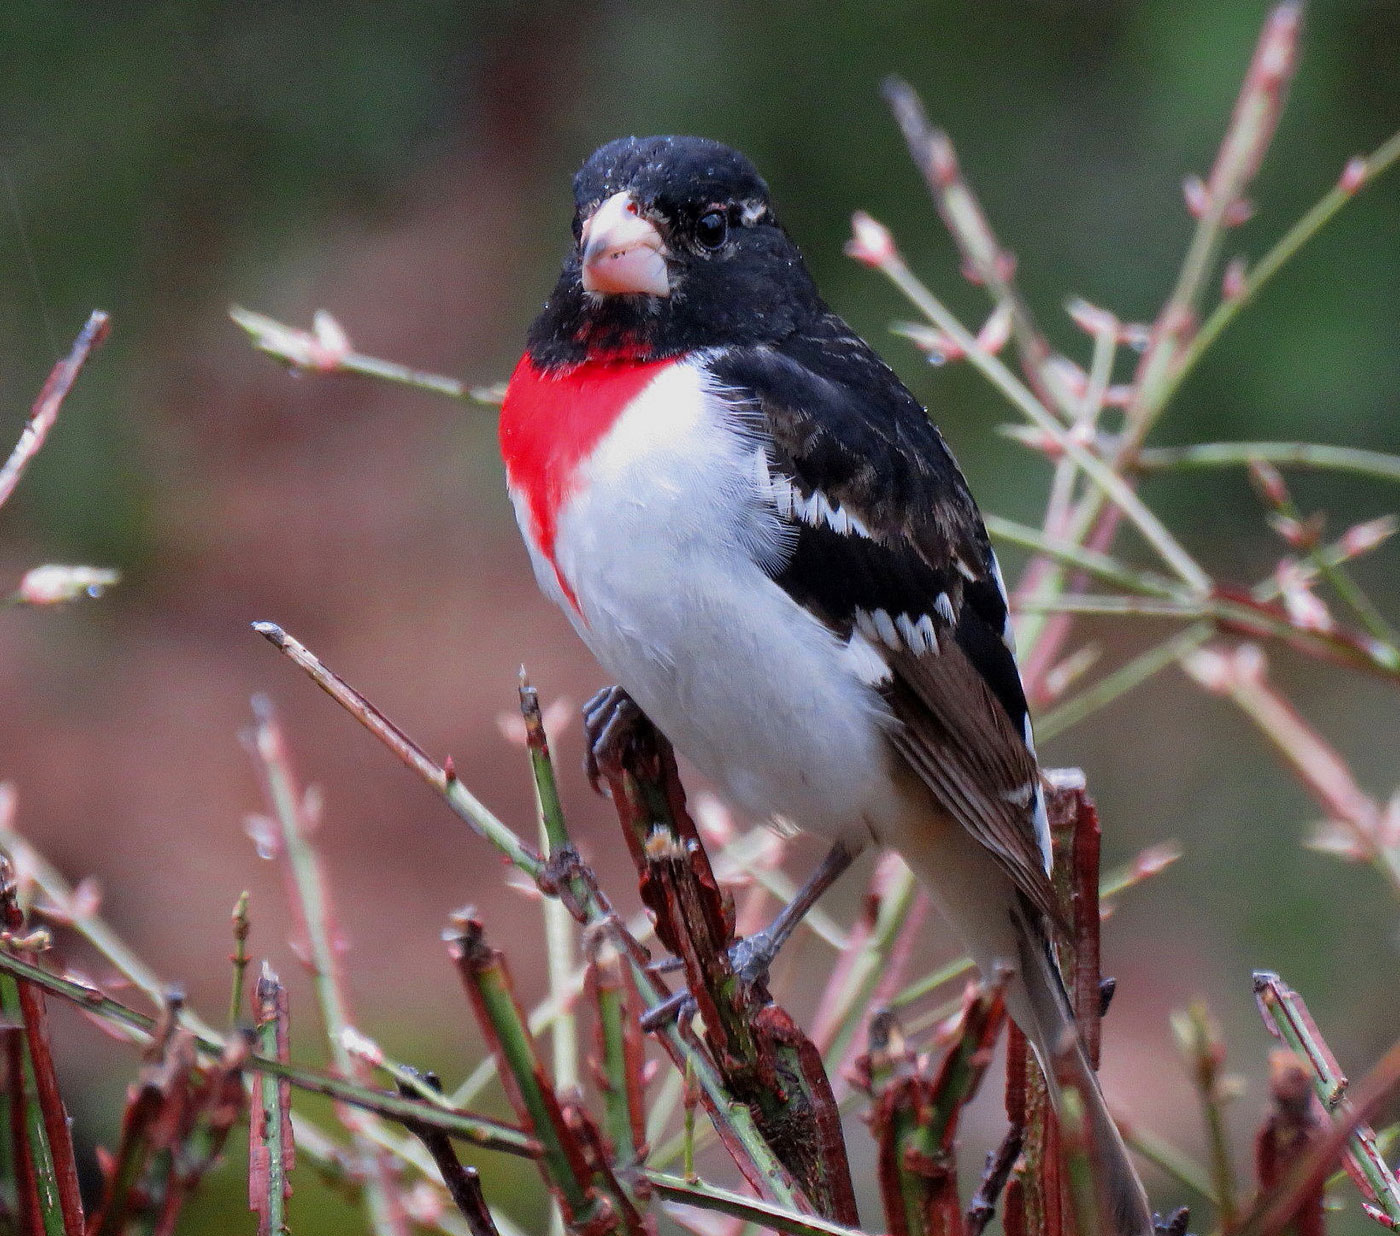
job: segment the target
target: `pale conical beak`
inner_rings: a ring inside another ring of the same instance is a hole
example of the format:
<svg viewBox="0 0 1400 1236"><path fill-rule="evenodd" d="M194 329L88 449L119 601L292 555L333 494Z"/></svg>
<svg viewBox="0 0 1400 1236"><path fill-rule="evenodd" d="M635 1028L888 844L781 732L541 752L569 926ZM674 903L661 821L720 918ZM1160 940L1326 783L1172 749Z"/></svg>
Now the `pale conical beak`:
<svg viewBox="0 0 1400 1236"><path fill-rule="evenodd" d="M661 297L670 296L670 286L662 239L655 225L641 216L634 199L627 193L618 193L602 203L583 225L581 240L582 254L582 285L586 291L604 294L646 294Z"/></svg>

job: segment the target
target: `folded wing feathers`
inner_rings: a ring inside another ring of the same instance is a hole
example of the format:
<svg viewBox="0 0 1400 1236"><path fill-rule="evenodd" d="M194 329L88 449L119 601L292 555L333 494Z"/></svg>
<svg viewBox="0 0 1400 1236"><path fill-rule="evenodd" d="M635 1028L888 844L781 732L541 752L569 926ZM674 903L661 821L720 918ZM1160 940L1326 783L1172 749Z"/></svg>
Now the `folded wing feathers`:
<svg viewBox="0 0 1400 1236"><path fill-rule="evenodd" d="M792 341L778 349L733 350L720 359L721 378L735 391L733 407L759 441L758 480L763 497L796 531L787 563L774 577L797 599L858 647L859 673L884 693L899 723L891 738L941 806L992 852L1033 906L1061 928L1065 922L1049 878L1049 840L1038 769L1014 654L1004 585L974 502L946 446L918 403L878 359L833 316L830 339ZM888 678L871 670L878 657L890 666Z"/></svg>

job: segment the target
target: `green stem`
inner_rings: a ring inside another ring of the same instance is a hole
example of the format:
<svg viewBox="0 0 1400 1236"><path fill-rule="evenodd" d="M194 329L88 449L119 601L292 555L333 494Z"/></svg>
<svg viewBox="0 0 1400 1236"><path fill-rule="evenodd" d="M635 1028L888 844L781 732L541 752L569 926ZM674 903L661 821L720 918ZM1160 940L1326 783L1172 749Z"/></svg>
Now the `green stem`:
<svg viewBox="0 0 1400 1236"><path fill-rule="evenodd" d="M266 1157L265 1193L257 1206L265 1228L272 1236L286 1236L288 1229L286 1218L286 1201L291 1188L285 1173L290 1147L285 1144L284 1123L289 1101L283 1080L265 1073L259 1080L256 1089L256 1101L260 1104L263 1147L251 1146L253 1153L264 1152ZM265 967L263 978L259 980L256 1006L258 1015L257 1040L262 1056L275 1059L282 1055L280 1039L285 1033L279 1009L281 986Z"/></svg>
<svg viewBox="0 0 1400 1236"><path fill-rule="evenodd" d="M740 1218L758 1224L763 1230L783 1233L789 1236L862 1236L859 1231L814 1216L800 1215L788 1209L701 1182L693 1182L657 1171L648 1171L645 1175L658 1195L670 1202L679 1203Z"/></svg>
<svg viewBox="0 0 1400 1236"><path fill-rule="evenodd" d="M347 1000L329 889L320 856L310 840L311 826L306 801L293 776L285 736L266 698L254 698L255 725L251 743L274 816L278 821L306 943L308 960L334 1069L343 1076L362 1082L366 1080L363 1064L348 1049L346 1033L353 1025ZM363 1137L360 1121L347 1121L357 1152L366 1167L365 1198L374 1231L391 1234L407 1232L387 1164L373 1144Z"/></svg>
<svg viewBox="0 0 1400 1236"><path fill-rule="evenodd" d="M542 902L550 995L559 1010L551 1025L552 1062L556 1087L569 1090L579 1082L577 1022L565 993L570 989L575 954L574 919L568 908L558 898L545 898ZM572 850L537 691L528 683L523 666L520 671L519 702L525 725L542 844L551 858L561 857ZM572 890L575 902L583 894L580 886Z"/></svg>
<svg viewBox="0 0 1400 1236"><path fill-rule="evenodd" d="M996 515L986 515L985 526L992 536L1036 551L1101 580L1144 595L1178 599L1184 596L1178 585L1153 573L1132 568L1110 555L1086 548L1074 541L1061 537L1049 536L1039 529Z"/></svg>
<svg viewBox="0 0 1400 1236"><path fill-rule="evenodd" d="M245 889L236 901L232 915L234 951L231 957L232 969L232 981L229 1010L228 1027L231 1032L241 1022L246 969L249 962L247 943L250 932L249 905L249 892Z"/></svg>
<svg viewBox="0 0 1400 1236"><path fill-rule="evenodd" d="M89 943L134 987L139 990L156 1006L162 1008L166 1006L169 987L116 933L104 920L95 914L71 912L76 908L73 886L21 835L0 825L0 850L7 851L54 905L63 911L72 928ZM204 1040L222 1044L222 1035L186 1007L179 1012L179 1023Z"/></svg>
<svg viewBox="0 0 1400 1236"><path fill-rule="evenodd" d="M1295 1053L1307 1061L1313 1072L1314 1090L1330 1115L1339 1111L1346 1117L1348 1083L1330 1048L1322 1038L1301 997L1271 972L1256 972L1254 979L1256 1001L1271 1031ZM1348 1146L1347 1167L1363 1179L1377 1207L1385 1213L1395 1226L1400 1227L1400 1184L1378 1147L1376 1133L1367 1123L1356 1123Z"/></svg>
<svg viewBox="0 0 1400 1236"><path fill-rule="evenodd" d="M1210 1171L1222 1229L1228 1231L1236 1225L1238 1210L1235 1175L1224 1116L1225 1093L1222 1086L1223 1050L1217 1027L1203 1004L1198 1001L1192 1003L1186 1011L1172 1014L1172 1026L1180 1049L1196 1086L1208 1135Z"/></svg>
<svg viewBox="0 0 1400 1236"><path fill-rule="evenodd" d="M32 1056L25 1041L23 1016L17 983L11 974L0 977L0 1015L11 1027L9 1032L19 1037L18 1055L23 1070L18 1082L10 1081L11 1096L22 1105L26 1142L37 1193L35 1201L43 1226L44 1236L66 1236L66 1227L57 1175L42 1110ZM16 1154L22 1153L21 1147L14 1147ZM20 1212L24 1213L24 1203L20 1201Z"/></svg>
<svg viewBox="0 0 1400 1236"><path fill-rule="evenodd" d="M1035 725L1036 736L1042 742L1076 725L1095 712L1113 702L1209 639L1214 632L1212 623L1199 622L1153 646L1038 718Z"/></svg>
<svg viewBox="0 0 1400 1236"><path fill-rule="evenodd" d="M1400 456L1367 449L1327 444L1277 441L1251 441L1247 442L1210 443L1144 448L1138 456L1137 465L1140 470L1148 473L1179 469L1222 467L1246 467L1256 462L1266 462L1278 465L1338 471L1400 483Z"/></svg>
<svg viewBox="0 0 1400 1236"><path fill-rule="evenodd" d="M545 1171L572 1221L583 1221L591 1217L600 1200L589 1186L579 1153L565 1130L558 1100L546 1081L544 1069L509 982L500 953L485 943L479 924L468 919L448 945L474 1007L512 1084L512 1097L524 1125L531 1129L540 1143Z"/></svg>
<svg viewBox="0 0 1400 1236"><path fill-rule="evenodd" d="M913 904L918 885L907 867L901 866L881 900L875 924L847 976L846 986L835 1012L835 1029L824 1055L829 1068L835 1069L845 1060L853 1038L868 1013L868 998L880 980L884 963Z"/></svg>
<svg viewBox="0 0 1400 1236"><path fill-rule="evenodd" d="M253 622L253 629L286 655L332 697L445 799L452 810L477 833L500 851L514 865L536 881L545 874L545 860L467 790L451 769L440 767L359 693L331 671L306 647L276 624L268 622Z"/></svg>
<svg viewBox="0 0 1400 1236"><path fill-rule="evenodd" d="M999 358L983 349L959 321L908 268L897 255L882 264L881 269L930 321L958 344L970 361L994 383L1002 393L1092 479L1100 492L1120 508L1163 559L1191 589L1200 592L1209 590L1210 579L1159 519L1145 505L1125 479L1076 440Z"/></svg>
<svg viewBox="0 0 1400 1236"><path fill-rule="evenodd" d="M311 1069L285 1063L255 1052L243 1062L244 1069L288 1080L293 1086L400 1121L414 1121L440 1128L459 1139L481 1147L529 1157L538 1153L538 1143L515 1127L464 1112L446 1110ZM138 1033L149 1042L158 1027L155 1018L131 1009L92 987L53 974L37 965L29 964L0 945L0 972L34 984L102 1019ZM206 1055L217 1060L226 1048L221 1036L196 1034L196 1046Z"/></svg>
<svg viewBox="0 0 1400 1236"><path fill-rule="evenodd" d="M1167 1140L1150 1131L1120 1120L1115 1117L1126 1143L1138 1156L1155 1166L1165 1174L1192 1191L1212 1206L1218 1207L1218 1199L1205 1169Z"/></svg>
<svg viewBox="0 0 1400 1236"><path fill-rule="evenodd" d="M342 340L332 342L321 334L319 313L317 332L310 332L288 326L264 315L236 306L230 306L229 317L248 334L255 348L300 370L322 373L353 373L415 388L469 402L499 403L490 389L474 388L456 379L415 369L398 363L356 353Z"/></svg>
<svg viewBox="0 0 1400 1236"><path fill-rule="evenodd" d="M1321 230L1356 194L1361 187L1371 184L1400 160L1400 132L1396 132L1364 160L1365 174L1361 184L1349 187L1340 182L1331 189L1301 217L1249 271L1239 294L1221 302L1206 319L1179 356L1175 366L1157 391L1155 405L1157 412L1164 408L1180 387L1185 378L1238 314L1299 250Z"/></svg>

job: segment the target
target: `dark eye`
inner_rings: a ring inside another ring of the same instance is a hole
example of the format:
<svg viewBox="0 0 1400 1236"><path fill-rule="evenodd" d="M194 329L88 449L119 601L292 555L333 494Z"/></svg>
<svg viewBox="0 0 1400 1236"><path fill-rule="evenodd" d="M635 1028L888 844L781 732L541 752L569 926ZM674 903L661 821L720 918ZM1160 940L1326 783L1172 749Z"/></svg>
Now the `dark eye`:
<svg viewBox="0 0 1400 1236"><path fill-rule="evenodd" d="M712 250L717 249L723 245L727 237L728 223L726 215L719 211L710 211L703 215L697 222L695 230L696 239L702 247Z"/></svg>

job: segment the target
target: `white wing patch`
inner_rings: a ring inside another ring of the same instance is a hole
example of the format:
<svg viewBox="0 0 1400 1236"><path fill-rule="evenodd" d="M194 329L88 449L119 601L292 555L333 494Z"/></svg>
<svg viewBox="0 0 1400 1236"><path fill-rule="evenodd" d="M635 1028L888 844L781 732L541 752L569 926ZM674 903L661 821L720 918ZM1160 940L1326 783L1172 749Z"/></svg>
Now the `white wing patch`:
<svg viewBox="0 0 1400 1236"><path fill-rule="evenodd" d="M1047 874L1051 874L1053 863L1052 842L1048 818L1042 787L1038 779L1032 787L1033 797L1033 824L1037 843L1043 860L1044 868Z"/></svg>
<svg viewBox="0 0 1400 1236"><path fill-rule="evenodd" d="M990 552L990 557L992 576L1006 609L1007 616L1004 620L1001 637L1004 644L1015 658L1016 648L1015 637L1010 615L1009 598L998 560L994 552Z"/></svg>
<svg viewBox="0 0 1400 1236"><path fill-rule="evenodd" d="M876 687L884 685L892 679L892 671L876 644L872 643L860 629L854 629L845 647L845 660L849 668L866 685Z"/></svg>
<svg viewBox="0 0 1400 1236"><path fill-rule="evenodd" d="M792 479L772 469L766 450L760 447L755 453L755 478L762 496L775 507L783 518L805 523L814 527L826 526L843 535L859 535L869 538L871 534L863 522L836 503L831 502L821 490L814 490L810 496L804 496Z"/></svg>
<svg viewBox="0 0 1400 1236"><path fill-rule="evenodd" d="M896 627L910 652L919 655L926 653L935 653L939 651L936 632L933 622L928 615L924 615L915 620L908 614L901 614L896 621Z"/></svg>
<svg viewBox="0 0 1400 1236"><path fill-rule="evenodd" d="M893 651L906 651L918 655L939 653L937 630L930 615L913 616L906 613L894 618L884 609L869 610L857 609L854 615L856 631L872 644L881 644Z"/></svg>

